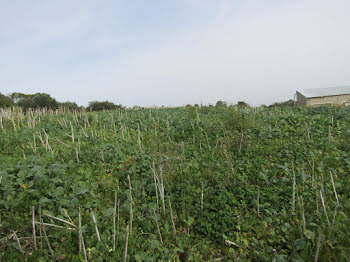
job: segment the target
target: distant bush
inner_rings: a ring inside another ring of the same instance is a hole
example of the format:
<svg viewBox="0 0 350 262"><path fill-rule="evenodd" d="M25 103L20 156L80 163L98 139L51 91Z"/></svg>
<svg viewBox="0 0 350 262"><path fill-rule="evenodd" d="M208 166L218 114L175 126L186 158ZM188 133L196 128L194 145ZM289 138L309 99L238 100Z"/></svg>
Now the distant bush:
<svg viewBox="0 0 350 262"><path fill-rule="evenodd" d="M12 107L14 104L10 97L4 95L0 93L0 108Z"/></svg>
<svg viewBox="0 0 350 262"><path fill-rule="evenodd" d="M59 107L60 107L71 110L75 110L79 108L77 104L74 102L62 102L64 103L59 103Z"/></svg>
<svg viewBox="0 0 350 262"><path fill-rule="evenodd" d="M87 110L91 111L95 111L112 110L121 109L124 108L120 105L117 105L112 102L106 101L101 101L103 102L97 101L91 101L93 102L89 102L89 104L87 108Z"/></svg>
<svg viewBox="0 0 350 262"><path fill-rule="evenodd" d="M273 104L268 106L269 108L274 107L291 107L295 106L295 104L294 100L290 99L290 100L282 102L278 102L274 103Z"/></svg>
<svg viewBox="0 0 350 262"><path fill-rule="evenodd" d="M48 94L44 93L40 93L32 94L28 95L20 93L12 93L10 96L14 104L21 107L24 109L33 108L35 109L40 108L57 109L59 104L57 101Z"/></svg>
<svg viewBox="0 0 350 262"><path fill-rule="evenodd" d="M236 106L240 108L250 108L250 105L247 103L243 101L239 101Z"/></svg>
<svg viewBox="0 0 350 262"><path fill-rule="evenodd" d="M33 107L36 108L42 108L57 109L59 104L56 100L57 99L52 98L49 94L41 93L37 93L32 97L33 103Z"/></svg>
<svg viewBox="0 0 350 262"><path fill-rule="evenodd" d="M218 102L217 100L215 107L227 107L227 103L223 101L219 100Z"/></svg>

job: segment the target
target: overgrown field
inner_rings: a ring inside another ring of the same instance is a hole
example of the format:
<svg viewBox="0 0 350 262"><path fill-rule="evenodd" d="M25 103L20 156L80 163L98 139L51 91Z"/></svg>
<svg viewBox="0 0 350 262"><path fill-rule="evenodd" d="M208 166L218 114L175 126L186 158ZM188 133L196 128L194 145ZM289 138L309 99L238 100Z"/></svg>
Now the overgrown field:
<svg viewBox="0 0 350 262"><path fill-rule="evenodd" d="M62 260L69 261L123 261L125 255L127 261L233 261L315 261L350 261L350 110L346 108L323 108L241 109L233 107L188 107L183 108L131 109L98 113L51 111L22 112L18 109L0 111L0 260L5 261L27 260L36 261Z"/></svg>

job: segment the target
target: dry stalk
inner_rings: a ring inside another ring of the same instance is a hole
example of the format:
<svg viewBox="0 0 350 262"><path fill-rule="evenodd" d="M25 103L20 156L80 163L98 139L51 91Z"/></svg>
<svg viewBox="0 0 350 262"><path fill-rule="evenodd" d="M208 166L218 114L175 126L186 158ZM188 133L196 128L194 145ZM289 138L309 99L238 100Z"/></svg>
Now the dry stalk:
<svg viewBox="0 0 350 262"><path fill-rule="evenodd" d="M319 237L317 243L316 253L315 256L315 260L313 261L317 262L318 260L319 253L321 245L322 238L322 234L320 232Z"/></svg>
<svg viewBox="0 0 350 262"><path fill-rule="evenodd" d="M120 201L118 198L117 211L117 227L116 242L116 246L118 243L119 228L119 219L120 211L119 209Z"/></svg>
<svg viewBox="0 0 350 262"><path fill-rule="evenodd" d="M300 196L300 202L302 214L303 226L304 232L306 232L306 223L305 216L304 205L303 198L304 197Z"/></svg>
<svg viewBox="0 0 350 262"><path fill-rule="evenodd" d="M292 161L292 165L293 179L293 186L292 201L292 213L294 216L295 212L295 204L296 188L296 177L294 167L294 165Z"/></svg>
<svg viewBox="0 0 350 262"><path fill-rule="evenodd" d="M201 212L203 215L204 204L203 206L204 198L204 185L202 181L201 186ZM170 204L170 199L169 202Z"/></svg>
<svg viewBox="0 0 350 262"><path fill-rule="evenodd" d="M328 216L325 203L324 197L322 193L322 190L320 190L321 201L323 206L327 221L329 226L330 226L330 222Z"/></svg>
<svg viewBox="0 0 350 262"><path fill-rule="evenodd" d="M40 241L40 248L43 249L43 245L42 230L42 226L41 222L39 227ZM38 209L39 215L39 221L43 220L42 219L41 214L41 207L39 204L39 211Z"/></svg>
<svg viewBox="0 0 350 262"><path fill-rule="evenodd" d="M61 229L66 229L70 231L74 231L76 230L75 228L71 228L57 225L48 223L35 222L35 224L40 224L38 225L45 226L43 225L47 226Z"/></svg>
<svg viewBox="0 0 350 262"><path fill-rule="evenodd" d="M71 147L67 144L63 142L59 139L56 137L55 139L61 144L69 148Z"/></svg>
<svg viewBox="0 0 350 262"><path fill-rule="evenodd" d="M45 227L45 223L43 223L42 219L40 223L43 225L43 230L46 241L51 254L52 258L54 258L54 254L50 244L49 241L49 240L46 233Z"/></svg>
<svg viewBox="0 0 350 262"><path fill-rule="evenodd" d="M260 216L260 191L258 186L257 200L257 215Z"/></svg>
<svg viewBox="0 0 350 262"><path fill-rule="evenodd" d="M43 215L48 217L52 219L54 219L63 223L67 224L71 226L75 227L77 226L72 223L67 221L53 216L48 214L43 214Z"/></svg>
<svg viewBox="0 0 350 262"><path fill-rule="evenodd" d="M335 185L333 175L331 171L330 170L330 174L333 187L334 192L337 202L338 206L339 205L339 201Z"/></svg>
<svg viewBox="0 0 350 262"><path fill-rule="evenodd" d="M130 177L128 174L129 187L130 201L130 225L129 230L130 228L130 235L132 232L133 216L133 210L132 201L133 203L132 198L132 189Z"/></svg>
<svg viewBox="0 0 350 262"><path fill-rule="evenodd" d="M242 133L240 141L240 145L239 152L241 152L243 143L244 134L243 130Z"/></svg>
<svg viewBox="0 0 350 262"><path fill-rule="evenodd" d="M73 225L74 223L72 219L71 219L69 215L65 209L63 209L63 211L65 215L70 221Z"/></svg>
<svg viewBox="0 0 350 262"><path fill-rule="evenodd" d="M152 171L154 175L154 179L156 188L157 204L158 206L158 198L157 187L158 189L162 204L162 208L164 216L166 216L165 201L164 184L162 169L160 168L159 176L158 174L157 174L155 166L155 164L153 161L153 167L151 167Z"/></svg>
<svg viewBox="0 0 350 262"><path fill-rule="evenodd" d="M79 222L79 240L80 238L79 246L80 250L82 247L83 251L84 257L85 262L87 262L88 261L87 256L86 250L85 247L84 240L81 228L81 210L79 206L78 210ZM81 252L81 250L78 251Z"/></svg>
<svg viewBox="0 0 350 262"><path fill-rule="evenodd" d="M161 244L163 245L162 235L161 234L158 222L157 216L155 212L155 210L153 210L154 212L155 221L156 223L157 229L159 236Z"/></svg>
<svg viewBox="0 0 350 262"><path fill-rule="evenodd" d="M117 204L117 192L115 192L115 201L114 205L113 220L113 252L115 252L116 244L116 220Z"/></svg>
<svg viewBox="0 0 350 262"><path fill-rule="evenodd" d="M79 207L78 212L78 238L79 254L82 250L82 239L81 234L82 236L81 225L81 211Z"/></svg>
<svg viewBox="0 0 350 262"><path fill-rule="evenodd" d="M173 216L172 208L170 198L168 200L169 204L170 214L173 228L173 232L175 239L176 237L176 229L174 220L175 220Z"/></svg>
<svg viewBox="0 0 350 262"><path fill-rule="evenodd" d="M91 215L94 225L98 241L100 242L101 240L98 228L96 219L94 214L92 208L90 208Z"/></svg>
<svg viewBox="0 0 350 262"><path fill-rule="evenodd" d="M126 226L126 230L125 245L123 259L124 262L126 262L127 254L128 245L129 233L129 225Z"/></svg>
<svg viewBox="0 0 350 262"><path fill-rule="evenodd" d="M19 249L22 254L25 254L25 252L22 248L19 240L16 234L16 232L13 232L13 235L18 245Z"/></svg>
<svg viewBox="0 0 350 262"><path fill-rule="evenodd" d="M32 207L32 222L31 220L32 224L33 240L34 246L34 250L37 251L36 235L35 226L35 209L33 205Z"/></svg>
<svg viewBox="0 0 350 262"><path fill-rule="evenodd" d="M79 164L79 153L77 147L75 150L77 163Z"/></svg>

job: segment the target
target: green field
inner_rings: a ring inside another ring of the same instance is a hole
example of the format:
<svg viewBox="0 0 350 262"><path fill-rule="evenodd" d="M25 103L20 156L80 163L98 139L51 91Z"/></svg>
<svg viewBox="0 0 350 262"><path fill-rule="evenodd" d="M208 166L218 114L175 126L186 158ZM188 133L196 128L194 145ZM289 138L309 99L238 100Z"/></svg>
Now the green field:
<svg viewBox="0 0 350 262"><path fill-rule="evenodd" d="M18 109L0 111L0 225L0 260L5 261L27 260L32 261L49 261L53 259L68 261L84 261L84 247L88 261L122 261L126 254L126 261L262 261L324 261L350 261L350 110L346 108L281 108L187 107L183 108L126 109L120 111L98 112L30 111L24 114ZM34 214L36 241L33 236L32 217L33 206ZM81 216L81 227L79 227L79 208ZM48 216L62 219L71 225ZM93 221L92 213L96 220L96 227Z"/></svg>

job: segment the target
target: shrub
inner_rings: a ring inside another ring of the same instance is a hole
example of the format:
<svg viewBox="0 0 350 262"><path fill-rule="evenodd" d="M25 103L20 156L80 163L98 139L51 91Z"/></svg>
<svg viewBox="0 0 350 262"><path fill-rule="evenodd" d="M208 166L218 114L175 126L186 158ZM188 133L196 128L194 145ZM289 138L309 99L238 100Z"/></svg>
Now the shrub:
<svg viewBox="0 0 350 262"><path fill-rule="evenodd" d="M106 101L91 101L93 102L89 102L89 107L88 105L87 110L92 111L96 111L111 110L122 109L122 107L121 105L117 105L112 102Z"/></svg>
<svg viewBox="0 0 350 262"><path fill-rule="evenodd" d="M12 101L9 97L4 95L0 93L0 108L4 108L13 106L15 104Z"/></svg>

